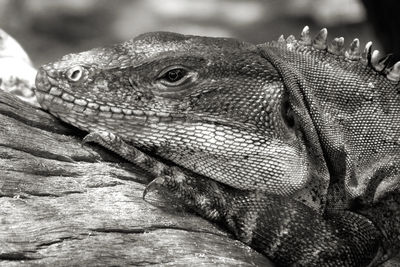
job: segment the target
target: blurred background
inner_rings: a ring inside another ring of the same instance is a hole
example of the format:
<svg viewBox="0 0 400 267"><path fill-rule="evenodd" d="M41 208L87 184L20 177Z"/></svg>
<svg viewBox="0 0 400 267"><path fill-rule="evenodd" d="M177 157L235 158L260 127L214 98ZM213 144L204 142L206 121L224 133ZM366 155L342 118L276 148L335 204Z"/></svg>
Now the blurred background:
<svg viewBox="0 0 400 267"><path fill-rule="evenodd" d="M255 43L259 43L277 39L281 34L298 36L304 25L309 25L313 35L322 27L328 27L329 38L344 36L347 44L357 36L363 45L371 39L374 43L374 48L398 54L400 45L399 38L397 33L400 25L398 0L237 0L113 0L0 0L0 27L16 39L25 49L30 56L35 66L54 60L68 53L81 51L129 39L143 32L164 30L199 35L234 37Z"/></svg>

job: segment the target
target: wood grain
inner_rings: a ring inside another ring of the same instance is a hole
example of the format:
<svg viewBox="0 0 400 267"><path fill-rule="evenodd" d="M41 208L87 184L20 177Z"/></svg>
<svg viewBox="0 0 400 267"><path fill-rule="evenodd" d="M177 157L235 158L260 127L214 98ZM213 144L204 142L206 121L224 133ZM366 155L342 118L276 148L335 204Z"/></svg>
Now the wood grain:
<svg viewBox="0 0 400 267"><path fill-rule="evenodd" d="M127 265L198 266L272 266L268 259L236 240L214 225L187 211L177 203L161 194L152 193L143 200L142 195L145 184L151 179L144 172L112 153L96 145L81 145L81 139L85 133L62 123L47 113L24 102L12 95L0 90L0 266L123 266Z"/></svg>

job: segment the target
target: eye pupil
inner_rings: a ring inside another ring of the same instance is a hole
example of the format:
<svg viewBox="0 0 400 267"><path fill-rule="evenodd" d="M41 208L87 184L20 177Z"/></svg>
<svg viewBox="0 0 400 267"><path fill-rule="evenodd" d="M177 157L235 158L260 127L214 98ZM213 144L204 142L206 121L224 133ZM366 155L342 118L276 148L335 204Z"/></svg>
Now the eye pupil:
<svg viewBox="0 0 400 267"><path fill-rule="evenodd" d="M183 69L174 69L169 71L168 71L165 78L170 82L175 82L183 78L185 74Z"/></svg>
<svg viewBox="0 0 400 267"><path fill-rule="evenodd" d="M78 66L76 66L69 69L66 74L67 77L70 81L75 82L79 81L83 75L83 71L82 67Z"/></svg>
<svg viewBox="0 0 400 267"><path fill-rule="evenodd" d="M76 71L72 72L71 77L71 79L76 79L78 76L79 78L80 72L79 70L74 70Z"/></svg>

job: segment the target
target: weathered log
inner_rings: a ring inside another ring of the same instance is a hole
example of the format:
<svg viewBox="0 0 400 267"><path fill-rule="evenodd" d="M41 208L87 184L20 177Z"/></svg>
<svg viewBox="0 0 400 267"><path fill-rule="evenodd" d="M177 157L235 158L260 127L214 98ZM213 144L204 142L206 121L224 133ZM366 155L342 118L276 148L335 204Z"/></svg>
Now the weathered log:
<svg viewBox="0 0 400 267"><path fill-rule="evenodd" d="M177 203L161 194L153 193L146 197L146 202L142 198L142 192L150 177L128 162L108 151L96 145L81 145L81 139L84 133L61 122L47 113L24 102L9 93L0 91L0 266L26 266L37 265L60 266L160 265L171 266L202 265L235 266L271 266L267 258L235 240L221 229L186 210Z"/></svg>

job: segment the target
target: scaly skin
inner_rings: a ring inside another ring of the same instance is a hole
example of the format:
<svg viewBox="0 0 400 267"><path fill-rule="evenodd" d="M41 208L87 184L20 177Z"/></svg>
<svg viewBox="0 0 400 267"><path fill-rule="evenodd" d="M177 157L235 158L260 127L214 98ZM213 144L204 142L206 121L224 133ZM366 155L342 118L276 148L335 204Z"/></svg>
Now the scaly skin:
<svg viewBox="0 0 400 267"><path fill-rule="evenodd" d="M240 240L266 255L280 265L315 266L364 266L377 264L397 254L400 223L399 176L400 99L399 94L400 64L396 64L392 70L377 62L377 55L371 53L368 47L364 55L360 57L358 42L353 42L345 56L342 40L336 39L326 48L326 29L312 41L306 27L299 42L293 38L265 44L255 45L231 39L190 36L163 32L145 34L124 43L113 46L65 56L59 61L45 65L39 70L37 78L37 97L43 108L63 120L90 133L85 140L99 143L151 172L157 178L147 186L146 192L160 187L168 190L207 219L223 224Z"/></svg>

